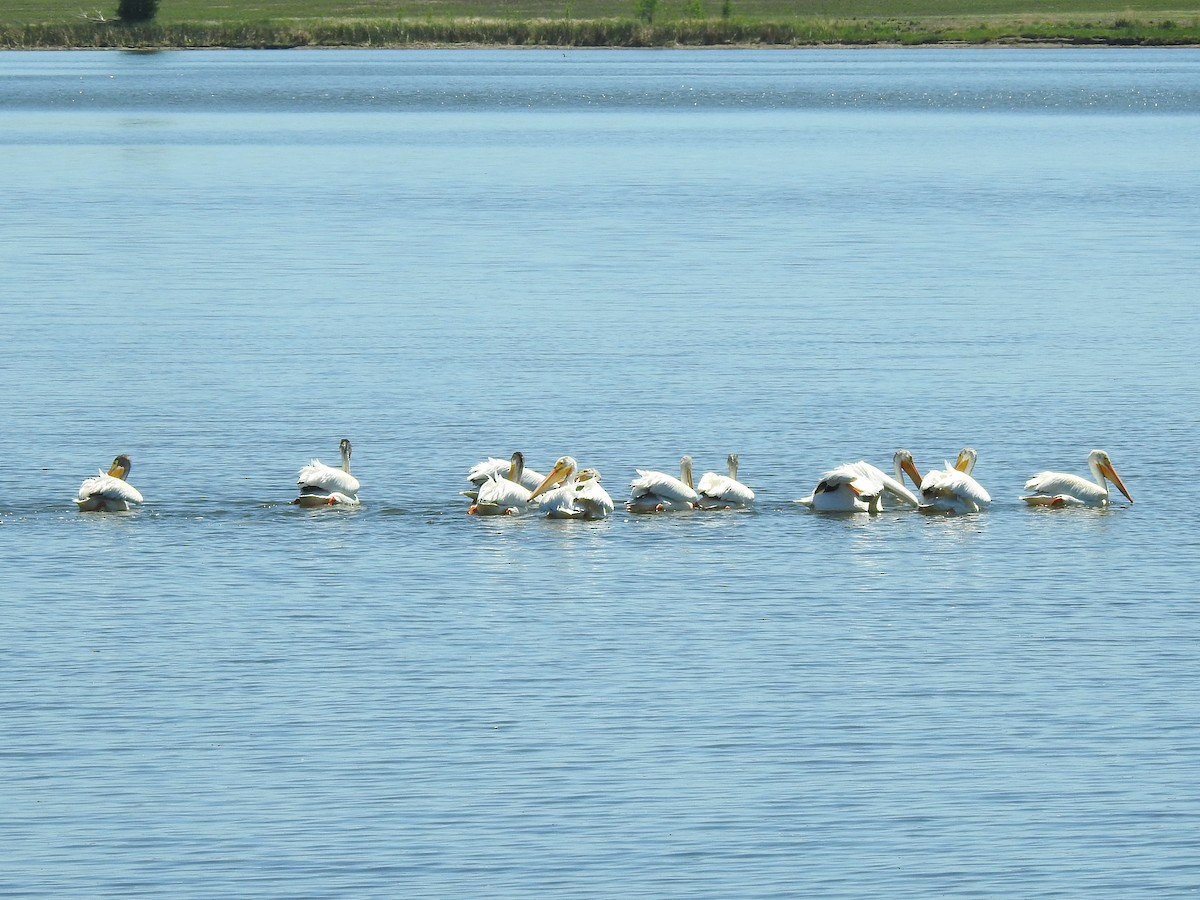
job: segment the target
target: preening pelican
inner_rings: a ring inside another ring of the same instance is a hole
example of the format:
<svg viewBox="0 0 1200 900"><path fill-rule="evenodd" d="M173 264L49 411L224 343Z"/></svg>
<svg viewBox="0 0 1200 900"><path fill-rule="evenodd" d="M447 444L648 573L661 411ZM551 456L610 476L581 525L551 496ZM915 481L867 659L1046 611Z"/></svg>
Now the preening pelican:
<svg viewBox="0 0 1200 900"><path fill-rule="evenodd" d="M334 468L314 459L298 473L297 483L300 487L300 495L291 503L304 507L312 507L359 504L357 493L361 487L359 481L350 474L351 442L347 439L342 439L339 446L341 455L341 468Z"/></svg>
<svg viewBox="0 0 1200 900"><path fill-rule="evenodd" d="M680 478L676 478L661 472L641 469L635 469L639 477L631 482L631 497L627 504L627 509L632 512L655 512L688 510L696 508L700 498L693 487L692 472L692 458L686 455L680 458Z"/></svg>
<svg viewBox="0 0 1200 900"><path fill-rule="evenodd" d="M877 467L864 461L842 465L822 475L812 494L796 501L816 511L831 512L880 512L883 507L883 495L888 494L914 507L920 506L918 498L902 484L902 477L905 472L919 485L920 479L912 462L911 454L906 450L898 450L894 456L895 477L890 476Z"/></svg>
<svg viewBox="0 0 1200 900"><path fill-rule="evenodd" d="M1021 498L1031 505L1059 508L1070 506L1086 506L1095 507L1107 505L1109 501L1109 492L1106 480L1112 482L1132 504L1133 499L1113 467L1108 453L1097 448L1088 454L1088 465L1093 478L1091 482L1077 475L1057 472L1040 472L1031 477L1025 484L1025 489L1034 493Z"/></svg>
<svg viewBox="0 0 1200 900"><path fill-rule="evenodd" d="M919 508L921 512L934 514L941 513L953 515L978 512L992 501L990 495L971 475L977 458L976 450L968 447L961 450L954 464L946 463L945 468L929 471L919 483L922 502Z"/></svg>
<svg viewBox="0 0 1200 900"><path fill-rule="evenodd" d="M512 460L507 460L496 458L488 458L472 467L469 471L467 477L476 487L480 486L494 474L500 474L506 477L512 466ZM524 468L522 455L522 469L517 482L531 490L537 487L544 479L543 475L531 469ZM513 453L514 459L518 454Z"/></svg>
<svg viewBox="0 0 1200 900"><path fill-rule="evenodd" d="M475 503L468 509L468 513L474 515L497 515L516 514L524 511L530 502L531 490L520 484L524 466L523 454L518 451L513 454L509 467L503 475L499 472L495 472L484 481L476 492Z"/></svg>
<svg viewBox="0 0 1200 900"><path fill-rule="evenodd" d="M565 455L557 460L552 470L531 493L531 500L539 498L539 510L551 518L586 519L603 519L611 514L615 507L613 500L600 483L600 473L594 467L579 471L576 459Z"/></svg>
<svg viewBox="0 0 1200 900"><path fill-rule="evenodd" d="M131 461L129 456L123 454L116 457L107 473L101 470L97 476L84 480L81 485L75 501L81 511L127 511L132 503L143 503L143 498L139 491L125 481L131 469Z"/></svg>
<svg viewBox="0 0 1200 900"><path fill-rule="evenodd" d="M754 501L756 495L749 487L737 480L739 457L737 453L730 453L727 458L728 475L723 475L713 472L706 472L702 476L696 490L699 497L699 504L701 509L725 509L750 506Z"/></svg>

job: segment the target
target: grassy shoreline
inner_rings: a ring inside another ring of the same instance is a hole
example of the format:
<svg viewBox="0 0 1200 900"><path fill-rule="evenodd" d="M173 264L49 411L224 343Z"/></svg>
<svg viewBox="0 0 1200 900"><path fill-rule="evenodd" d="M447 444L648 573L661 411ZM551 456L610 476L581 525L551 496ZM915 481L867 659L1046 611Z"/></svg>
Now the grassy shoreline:
<svg viewBox="0 0 1200 900"><path fill-rule="evenodd" d="M521 20L474 18L357 20L335 19L224 23L218 22L130 25L86 21L0 26L0 49L139 49L349 47L394 48L444 46L563 47L619 47L623 48L751 46L796 47L840 46L1019 45L1088 46L1200 46L1200 20L1153 19L1137 20L1124 16L1104 22L1052 21L811 20L761 21L716 18L684 19L649 23L635 19L543 19Z"/></svg>
<svg viewBox="0 0 1200 900"><path fill-rule="evenodd" d="M114 21L118 0L4 0L0 6L0 49L118 48L122 49L477 46L520 47L927 46L931 45L1200 46L1200 0L234 0L161 0L154 22L137 26Z"/></svg>

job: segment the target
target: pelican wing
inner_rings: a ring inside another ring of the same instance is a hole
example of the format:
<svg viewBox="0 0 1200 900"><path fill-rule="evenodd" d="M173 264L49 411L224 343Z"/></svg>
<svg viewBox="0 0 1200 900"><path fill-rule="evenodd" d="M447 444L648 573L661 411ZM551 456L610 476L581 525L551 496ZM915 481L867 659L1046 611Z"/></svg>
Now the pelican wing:
<svg viewBox="0 0 1200 900"><path fill-rule="evenodd" d="M1025 483L1025 489L1037 495L1048 497L1064 496L1080 500L1086 503L1101 503L1108 500L1108 492L1106 488L1075 474L1052 472L1042 472L1034 475Z"/></svg>
<svg viewBox="0 0 1200 900"><path fill-rule="evenodd" d="M467 477L469 481L478 486L482 485L488 479L494 475L508 473L512 462L508 459L493 458L486 459L472 467L469 471Z"/></svg>
<svg viewBox="0 0 1200 900"><path fill-rule="evenodd" d="M865 489L862 483L862 473L852 464L847 464L824 473L819 477L817 485L809 496L796 500L801 505L820 512L870 512L872 508L860 495L875 498L874 502L878 505L878 494L882 487L873 482Z"/></svg>
<svg viewBox="0 0 1200 900"><path fill-rule="evenodd" d="M100 497L110 501L122 501L128 503L143 503L143 498L139 491L122 479L111 476L101 471L97 476L83 481L80 487L76 503L83 503L94 497Z"/></svg>
<svg viewBox="0 0 1200 900"><path fill-rule="evenodd" d="M524 509L530 501L531 490L521 485L504 478L497 474L492 476L481 485L478 493L477 504L487 506L493 505L504 509L514 508Z"/></svg>
<svg viewBox="0 0 1200 900"><path fill-rule="evenodd" d="M702 499L706 498L726 504L749 505L755 500L754 492L744 484L728 476L707 471L702 477L697 488L697 492Z"/></svg>
<svg viewBox="0 0 1200 900"><path fill-rule="evenodd" d="M545 475L532 469L524 468L521 474L520 484L531 491L537 487L544 479Z"/></svg>
<svg viewBox="0 0 1200 900"><path fill-rule="evenodd" d="M933 470L924 477L921 484L921 492L926 498L939 497L969 501L977 507L985 506L991 502L990 494L969 474L957 470L948 464L945 469Z"/></svg>
<svg viewBox="0 0 1200 900"><path fill-rule="evenodd" d="M575 505L575 494L570 485L564 485L552 489L542 494L537 498L539 511L551 518L582 518L582 511Z"/></svg>
<svg viewBox="0 0 1200 900"><path fill-rule="evenodd" d="M477 486L481 485L493 475L506 476L512 464L510 459L489 458L472 467L467 474L467 479ZM545 475L525 467L521 473L520 484L531 490L537 487L544 479Z"/></svg>
<svg viewBox="0 0 1200 900"><path fill-rule="evenodd" d="M298 474L297 483L304 489L314 489L328 493L340 493L353 496L359 492L360 482L353 476L339 468L335 468L324 464L315 458L309 465L301 468Z"/></svg>
<svg viewBox="0 0 1200 900"><path fill-rule="evenodd" d="M631 481L631 498L636 499L650 494L672 501L685 504L697 503L699 499L696 491L679 479L661 472L637 469L638 478Z"/></svg>
<svg viewBox="0 0 1200 900"><path fill-rule="evenodd" d="M613 512L615 508L614 500L596 479L589 479L582 482L577 482L574 486L575 503L584 511L587 518L605 518Z"/></svg>
<svg viewBox="0 0 1200 900"><path fill-rule="evenodd" d="M914 507L920 506L919 499L901 483L877 467L864 461L861 461L837 468L834 472L851 471L856 473L855 485L866 495L877 495L886 492Z"/></svg>

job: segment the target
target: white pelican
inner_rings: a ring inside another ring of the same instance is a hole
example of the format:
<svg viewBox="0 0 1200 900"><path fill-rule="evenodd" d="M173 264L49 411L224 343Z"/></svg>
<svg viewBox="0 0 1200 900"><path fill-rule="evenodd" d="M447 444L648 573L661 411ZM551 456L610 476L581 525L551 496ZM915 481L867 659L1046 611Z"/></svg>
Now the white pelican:
<svg viewBox="0 0 1200 900"><path fill-rule="evenodd" d="M727 458L728 475L723 475L713 472L707 472L703 474L696 489L699 496L700 507L704 509L728 509L734 507L743 507L751 505L755 499L755 494L750 488L737 480L739 457L737 453L730 453Z"/></svg>
<svg viewBox="0 0 1200 900"><path fill-rule="evenodd" d="M905 472L919 485L920 479L908 450L897 450L893 458L895 477L890 476L877 467L864 461L842 465L822 475L812 494L796 501L816 511L831 512L879 512L883 507L883 494L887 493L914 507L919 507L919 499L902 484L902 477Z"/></svg>
<svg viewBox="0 0 1200 900"><path fill-rule="evenodd" d="M504 477L508 477L513 461L496 458L488 458L472 467L469 471L467 477L477 488L495 474L500 474ZM545 477L541 474L531 469L521 467L518 483L531 490L537 487ZM463 492L469 497L471 492Z"/></svg>
<svg viewBox="0 0 1200 900"><path fill-rule="evenodd" d="M127 511L132 503L143 503L143 498L139 491L125 481L131 469L131 461L129 456L123 454L116 457L107 473L100 471L97 476L84 480L81 485L75 501L81 511Z"/></svg>
<svg viewBox="0 0 1200 900"><path fill-rule="evenodd" d="M504 474L496 472L489 476L480 486L477 492L463 492L475 494L475 502L468 508L468 513L474 515L497 515L516 514L524 511L530 502L531 490L520 483L524 465L523 454L518 451L513 454L509 467Z"/></svg>
<svg viewBox="0 0 1200 900"><path fill-rule="evenodd" d="M1088 454L1088 465L1093 478L1091 482L1077 475L1057 472L1040 472L1031 477L1025 484L1025 489L1034 493L1021 498L1031 505L1059 508L1069 506L1106 506L1110 500L1106 480L1111 481L1132 504L1133 499L1114 469L1107 452L1097 449Z"/></svg>
<svg viewBox="0 0 1200 900"><path fill-rule="evenodd" d="M655 512L688 510L696 508L700 498L693 487L692 472L692 458L686 455L680 458L680 478L676 478L661 472L641 469L635 469L639 477L631 482L631 498L626 504L630 512Z"/></svg>
<svg viewBox="0 0 1200 900"><path fill-rule="evenodd" d="M342 439L339 446L341 457L341 468L334 468L314 459L298 473L297 483L300 487L300 495L291 503L304 507L314 507L340 505L359 505L357 494L361 484L350 472L351 442L347 439Z"/></svg>
<svg viewBox="0 0 1200 900"><path fill-rule="evenodd" d="M920 511L926 513L944 513L953 515L978 512L992 501L990 495L971 475L977 456L976 450L968 447L961 450L954 465L946 463L945 468L932 470L926 474L919 484L922 501Z"/></svg>
<svg viewBox="0 0 1200 900"><path fill-rule="evenodd" d="M600 484L600 473L592 467L578 472L578 465L574 458L565 455L557 460L552 470L532 492L531 499L539 498L539 510L551 518L588 519L603 519L611 514L615 507L612 498Z"/></svg>

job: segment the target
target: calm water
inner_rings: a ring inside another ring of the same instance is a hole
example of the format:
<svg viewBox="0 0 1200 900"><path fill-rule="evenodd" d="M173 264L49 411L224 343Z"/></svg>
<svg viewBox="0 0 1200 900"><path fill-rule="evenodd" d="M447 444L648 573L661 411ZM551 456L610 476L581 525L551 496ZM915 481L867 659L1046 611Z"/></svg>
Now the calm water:
<svg viewBox="0 0 1200 900"><path fill-rule="evenodd" d="M0 625L0 892L6 896L1168 897L1200 890L1199 530L1183 514L1196 505L1200 260L1200 51L0 53L0 371L3 375ZM564 452L598 468L619 500L636 466L672 469L685 451L706 471L737 450L758 511L568 523L466 517L463 474L475 460L520 449L542 471ZM927 469L967 444L979 449L977 475L996 500L983 516L821 518L792 505L830 465L908 448ZM1107 449L1138 503L1103 511L1031 512L1017 501L1025 477L1044 467L1081 472L1093 446ZM314 455L333 462L339 437L352 438L365 507L305 514L290 505L296 469ZM125 451L148 504L131 515L79 515L70 501L81 479Z"/></svg>

